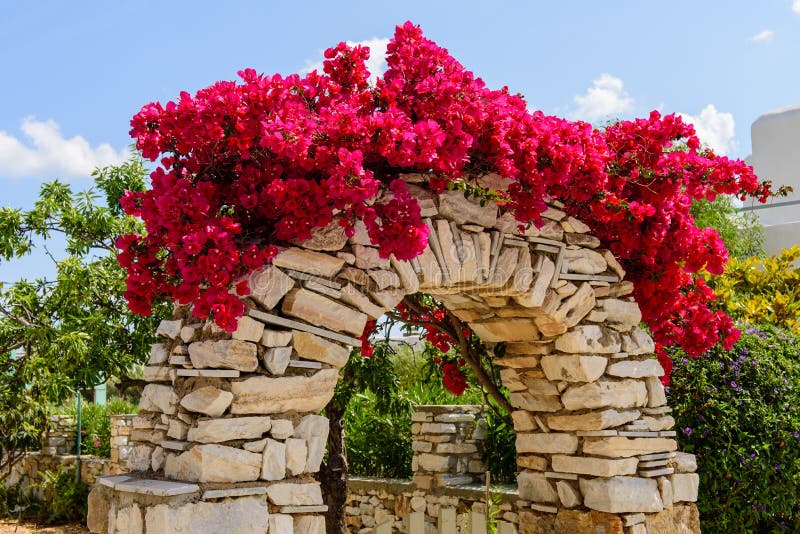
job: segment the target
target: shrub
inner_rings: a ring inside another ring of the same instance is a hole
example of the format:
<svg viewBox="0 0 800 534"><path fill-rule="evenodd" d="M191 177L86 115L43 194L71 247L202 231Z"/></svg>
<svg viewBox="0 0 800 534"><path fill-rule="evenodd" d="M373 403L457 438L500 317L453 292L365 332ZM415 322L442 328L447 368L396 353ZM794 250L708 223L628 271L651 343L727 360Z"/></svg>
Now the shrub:
<svg viewBox="0 0 800 534"><path fill-rule="evenodd" d="M779 255L762 258L732 259L722 275L709 277L709 285L714 289L725 312L734 319L754 324L769 323L790 330L796 335L800 335L800 268L795 264L800 257L800 248L796 245L788 249L784 249Z"/></svg>
<svg viewBox="0 0 800 534"><path fill-rule="evenodd" d="M800 357L795 336L773 327L743 327L743 336L730 352L715 348L697 359L687 358L679 349L672 352L674 367L669 397L678 430L680 449L697 455L700 478L699 508L703 531L724 533L800 531L800 502L797 497L800 468Z"/></svg>
<svg viewBox="0 0 800 534"><path fill-rule="evenodd" d="M41 488L44 494L43 511L46 515L45 522L50 523L76 521L85 521L87 514L89 487L84 483L76 479L76 470L74 468L63 471L45 471L42 475Z"/></svg>
<svg viewBox="0 0 800 534"><path fill-rule="evenodd" d="M81 414L81 446L82 454L99 456L106 458L110 457L110 415L134 413L138 413L138 407L124 399L116 398L111 400L105 405L99 405L92 403L86 403L82 405ZM62 412L71 415L77 422L77 412L75 404L61 408Z"/></svg>

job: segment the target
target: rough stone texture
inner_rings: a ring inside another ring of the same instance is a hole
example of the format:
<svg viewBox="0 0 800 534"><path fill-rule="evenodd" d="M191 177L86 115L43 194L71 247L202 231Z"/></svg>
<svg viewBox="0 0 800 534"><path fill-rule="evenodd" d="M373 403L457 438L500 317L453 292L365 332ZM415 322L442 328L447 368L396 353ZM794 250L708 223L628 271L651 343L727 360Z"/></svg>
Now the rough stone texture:
<svg viewBox="0 0 800 534"><path fill-rule="evenodd" d="M198 369L207 368L214 368L233 369L248 372L254 371L258 366L257 348L255 344L233 339L235 340L225 340L194 342L189 345L189 355L193 366Z"/></svg>
<svg viewBox="0 0 800 534"><path fill-rule="evenodd" d="M285 477L286 469L286 444L269 438L266 441L263 451L261 478L268 481L274 481L281 480Z"/></svg>
<svg viewBox="0 0 800 534"><path fill-rule="evenodd" d="M572 454L577 451L578 445L578 440L576 436L572 434L560 433L536 433L532 434L518 434L516 438L516 449L518 453Z"/></svg>
<svg viewBox="0 0 800 534"><path fill-rule="evenodd" d="M280 413L293 410L301 412L318 412L331 400L338 375L338 371L334 369L323 369L310 376L272 377L255 376L232 384L233 401L231 405L231 414L265 414Z"/></svg>
<svg viewBox="0 0 800 534"><path fill-rule="evenodd" d="M110 502L107 494L100 486L96 486L88 495L88 514L86 520L88 529L95 534L105 534L108 530L108 517L110 506Z"/></svg>
<svg viewBox="0 0 800 534"><path fill-rule="evenodd" d="M552 430L575 431L583 430L587 431L594 430L601 430L622 425L638 419L642 413L637 410L633 410L619 411L611 409L596 412L592 412L576 415L556 415L547 417L547 424Z"/></svg>
<svg viewBox="0 0 800 534"><path fill-rule="evenodd" d="M579 325L572 330L560 336L556 341L555 348L560 351L568 353L578 354L583 353L612 354L620 351L621 345L619 335L614 331L595 325Z"/></svg>
<svg viewBox="0 0 800 534"><path fill-rule="evenodd" d="M494 320L482 322L476 322L470 323L470 326L477 335L484 341L489 342L512 341L525 341L539 338L538 330L532 319L506 319L504 320Z"/></svg>
<svg viewBox="0 0 800 534"><path fill-rule="evenodd" d="M295 289L288 293L282 304L282 311L287 315L304 320L312 324L333 330L346 332L357 336L361 334L368 319L366 314L343 305L329 298L305 289Z"/></svg>
<svg viewBox="0 0 800 534"><path fill-rule="evenodd" d="M673 491L673 498L675 502L693 502L697 501L699 486L699 475L695 473L687 473L683 474L674 474L670 476L670 480Z"/></svg>
<svg viewBox="0 0 800 534"><path fill-rule="evenodd" d="M567 389L562 395L562 402L567 410L593 409L606 407L623 408L643 407L647 401L647 389L644 383L638 380L625 379L627 380L614 381L602 380L580 386L574 386Z"/></svg>
<svg viewBox="0 0 800 534"><path fill-rule="evenodd" d="M279 269L271 265L251 274L248 279L248 283L250 291L250 297L256 302L266 309L271 309L275 307L283 296L295 286L295 280L288 276Z"/></svg>
<svg viewBox="0 0 800 534"><path fill-rule="evenodd" d="M270 502L276 505L283 506L294 506L317 505L323 504L321 491L319 483L315 482L313 483L279 483L273 484L267 487L267 495Z"/></svg>
<svg viewBox="0 0 800 534"><path fill-rule="evenodd" d="M295 438L289 438L285 441L286 449L286 468L292 476L296 476L302 473L306 470L306 463L308 455L308 449L306 441L307 440Z"/></svg>
<svg viewBox="0 0 800 534"><path fill-rule="evenodd" d="M292 347L279 346L267 348L264 352L262 359L265 368L273 375L282 375L286 370L291 359L292 351Z"/></svg>
<svg viewBox="0 0 800 534"><path fill-rule="evenodd" d="M589 508L610 513L659 512L663 507L656 480L624 476L617 476L610 478L580 479L579 483L584 499L584 505Z"/></svg>
<svg viewBox="0 0 800 534"><path fill-rule="evenodd" d="M205 386L193 391L182 398L179 404L184 408L190 411L202 413L211 417L218 417L222 415L230 405L233 399L233 393L221 390L212 386Z"/></svg>
<svg viewBox="0 0 800 534"><path fill-rule="evenodd" d="M344 260L328 254L292 247L282 251L273 259L273 263L276 267L285 268L318 276L327 278L331 278L337 274L345 264Z"/></svg>
<svg viewBox="0 0 800 534"><path fill-rule="evenodd" d="M598 379L605 371L608 360L605 356L580 355L548 355L541 358L541 365L548 379L554 381L562 380L572 382L592 382Z"/></svg>
<svg viewBox="0 0 800 534"><path fill-rule="evenodd" d="M191 534L202 532L225 534L263 534L269 517L267 505L263 497L247 497L216 502L206 502L190 503L175 507L164 504L160 504L147 509L145 516L145 524L148 533L158 533Z"/></svg>
<svg viewBox="0 0 800 534"><path fill-rule="evenodd" d="M575 489L572 484L563 480L561 480L555 483L559 499L562 505L567 508L573 508L581 504L582 498L579 491Z"/></svg>
<svg viewBox="0 0 800 534"><path fill-rule="evenodd" d="M139 406L140 410L159 412L169 415L175 414L177 408L178 400L177 396L171 386L154 384L149 384L144 387L141 397Z"/></svg>
<svg viewBox="0 0 800 534"><path fill-rule="evenodd" d="M343 367L347 362L350 352L347 348L310 333L304 332L298 332L294 334L292 344L299 357L301 358L328 363L337 368Z"/></svg>
<svg viewBox="0 0 800 534"><path fill-rule="evenodd" d="M198 421L197 426L188 430L188 440L203 443L218 443L226 441L242 439L258 439L270 429L270 417L255 416L253 417L244 417L206 420Z"/></svg>
<svg viewBox="0 0 800 534"><path fill-rule="evenodd" d="M676 451L677 447L677 443L674 439L660 438L639 438L617 437L604 437L606 438L588 439L584 442L583 451L585 454L609 457L628 457L637 455Z"/></svg>
<svg viewBox="0 0 800 534"><path fill-rule="evenodd" d="M646 516L645 523L648 533L691 534L695 534L700 533L700 525L698 509L692 505L676 505L671 509L663 511L659 513Z"/></svg>
<svg viewBox="0 0 800 534"><path fill-rule="evenodd" d="M262 455L245 451L237 448L213 444L195 446L178 456L168 456L165 465L165 474L172 479L196 482L242 482L258 480L262 466Z"/></svg>
<svg viewBox="0 0 800 534"><path fill-rule="evenodd" d="M601 254L592 250L584 249L571 250L567 249L565 252L565 257L570 272L582 274L599 274L604 272L607 267L607 263Z"/></svg>
<svg viewBox="0 0 800 534"><path fill-rule="evenodd" d="M660 363L654 359L648 359L644 360L628 360L616 362L610 365L605 373L611 376L632 378L657 377L664 375L664 370Z"/></svg>
<svg viewBox="0 0 800 534"><path fill-rule="evenodd" d="M558 502L558 494L549 480L543 474L530 471L524 471L518 474L519 495L521 499L537 502Z"/></svg>
<svg viewBox="0 0 800 534"><path fill-rule="evenodd" d="M302 515L297 517L294 526L294 534L325 534L325 518L321 516Z"/></svg>
<svg viewBox="0 0 800 534"><path fill-rule="evenodd" d="M238 340L256 342L260 341L264 331L264 324L245 315L237 319L237 329L232 334L233 339Z"/></svg>
<svg viewBox="0 0 800 534"><path fill-rule="evenodd" d="M636 474L638 462L637 458L615 459L611 459L577 456L553 455L551 459L553 470L558 472L573 473L602 477L609 477L621 475L632 475Z"/></svg>
<svg viewBox="0 0 800 534"><path fill-rule="evenodd" d="M307 448L307 454L304 472L314 473L318 472L324 455L329 433L329 420L325 417L317 415L306 415L300 422L294 430L294 437L301 438L305 441Z"/></svg>
<svg viewBox="0 0 800 534"><path fill-rule="evenodd" d="M454 221L458 224L474 224L485 227L490 228L494 226L497 220L497 206L489 203L485 206L480 206L479 202L473 199L466 199L461 191L445 191L439 195L439 213L441 216Z"/></svg>

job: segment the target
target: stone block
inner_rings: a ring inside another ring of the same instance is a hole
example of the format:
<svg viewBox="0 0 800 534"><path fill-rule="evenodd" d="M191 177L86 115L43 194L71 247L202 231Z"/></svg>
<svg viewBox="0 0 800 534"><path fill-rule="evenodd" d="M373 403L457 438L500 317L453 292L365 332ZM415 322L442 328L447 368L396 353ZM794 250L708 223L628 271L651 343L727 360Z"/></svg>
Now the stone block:
<svg viewBox="0 0 800 534"><path fill-rule="evenodd" d="M481 206L479 201L465 198L463 192L459 191L443 191L439 196L439 214L445 218L454 221L457 225L470 224L474 224L488 228L493 228L497 220L497 205L491 201L484 206Z"/></svg>
<svg viewBox="0 0 800 534"><path fill-rule="evenodd" d="M520 498L528 501L553 503L558 501L558 493L553 487L550 480L540 473L532 471L522 471L517 477Z"/></svg>
<svg viewBox="0 0 800 534"><path fill-rule="evenodd" d="M108 530L108 523L110 504L107 492L99 485L94 487L88 495L88 514L86 520L88 529L94 534L107 534Z"/></svg>
<svg viewBox="0 0 800 534"><path fill-rule="evenodd" d="M336 301L305 289L296 289L288 293L283 302L282 311L287 315L301 319L315 325L360 336L368 319L366 314L343 305Z"/></svg>
<svg viewBox="0 0 800 534"><path fill-rule="evenodd" d="M337 368L343 367L347 362L350 353L349 349L341 345L334 343L323 338L310 333L298 331L294 333L292 343L294 349L300 358L317 361L330 364Z"/></svg>
<svg viewBox="0 0 800 534"><path fill-rule="evenodd" d="M695 473L684 473L682 474L674 474L670 476L670 481L672 486L674 502L696 502L698 497L699 485L699 475Z"/></svg>
<svg viewBox="0 0 800 534"><path fill-rule="evenodd" d="M597 439L585 439L583 446L583 454L610 457L627 457L664 452L669 452L677 450L677 443L674 439L660 438L639 438L617 437L606 437Z"/></svg>
<svg viewBox="0 0 800 534"><path fill-rule="evenodd" d="M279 346L267 348L264 352L262 359L265 368L273 375L283 375L290 362L292 353L292 347Z"/></svg>
<svg viewBox="0 0 800 534"><path fill-rule="evenodd" d="M232 383L232 392L234 396L231 406L231 413L238 414L262 414L281 413L294 410L300 412L318 412L329 402L333 395L333 391L338 379L338 371L334 369L323 369L308 377L304 376L274 377L256 376Z"/></svg>
<svg viewBox="0 0 800 534"><path fill-rule="evenodd" d="M250 292L250 297L257 303L266 309L273 309L284 296L290 290L295 286L295 280L287 275L279 269L273 266L268 266L254 272L249 276L248 281Z"/></svg>
<svg viewBox="0 0 800 534"><path fill-rule="evenodd" d="M245 315L237 319L237 329L232 334L233 339L238 340L256 342L260 341L264 331L264 324Z"/></svg>
<svg viewBox="0 0 800 534"><path fill-rule="evenodd" d="M631 408L644 406L647 401L647 388L643 381L631 379L618 380L620 381L601 380L583 385L570 387L562 395L561 399L566 409L571 410L594 409L607 407L620 408Z"/></svg>
<svg viewBox="0 0 800 534"><path fill-rule="evenodd" d="M564 252L564 257L567 262L569 272L581 274L599 274L604 272L608 266L602 254L590 249L581 248L576 250L566 249Z"/></svg>
<svg viewBox="0 0 800 534"><path fill-rule="evenodd" d="M541 365L548 379L554 381L585 382L593 382L599 378L605 371L608 359L603 356L564 354L552 354L541 357Z"/></svg>
<svg viewBox="0 0 800 534"><path fill-rule="evenodd" d="M294 534L293 516L288 514L274 514L274 513L269 516L268 529L269 534Z"/></svg>
<svg viewBox="0 0 800 534"><path fill-rule="evenodd" d="M612 409L595 412L588 412L583 414L573 415L556 415L548 416L547 423L551 429L566 431L579 431L602 430L609 428L616 427L636 420L640 417L641 412L636 410L619 411Z"/></svg>
<svg viewBox="0 0 800 534"><path fill-rule="evenodd" d="M166 476L178 480L184 480L194 482L221 482L228 483L254 481L258 479L262 469L262 455L245 451L241 449L214 444L196 445L180 455L167 457L164 470Z"/></svg>
<svg viewBox="0 0 800 534"><path fill-rule="evenodd" d="M621 476L609 478L581 479L579 483L584 499L584 506L592 509L610 513L632 513L641 512L650 513L659 512L664 508L656 480L635 477Z"/></svg>
<svg viewBox="0 0 800 534"><path fill-rule="evenodd" d="M552 316L553 320L569 328L578 324L595 306L595 298L594 291L591 285L587 282L582 284L575 293L562 303L558 310Z"/></svg>
<svg viewBox="0 0 800 534"><path fill-rule="evenodd" d="M627 360L615 362L610 365L605 373L611 376L631 378L658 377L664 375L664 371L660 363L655 359L648 359L644 360Z"/></svg>
<svg viewBox="0 0 800 534"><path fill-rule="evenodd" d="M601 477L609 477L621 475L632 475L636 474L638 461L636 458L618 459L612 459L578 456L557 455L551 457L552 469L557 472L572 473Z"/></svg>
<svg viewBox="0 0 800 534"><path fill-rule="evenodd" d="M300 515L296 517L294 527L294 534L326 534L325 525L325 517L321 515Z"/></svg>
<svg viewBox="0 0 800 534"><path fill-rule="evenodd" d="M535 340L539 338L539 334L538 329L535 324L531 319L519 318L510 318L468 323L470 326L483 342L517 342Z"/></svg>
<svg viewBox="0 0 800 534"><path fill-rule="evenodd" d="M578 439L575 435L562 433L532 433L528 434L517 434L516 439L516 449L518 453L559 454L572 454L576 452L578 447Z"/></svg>
<svg viewBox="0 0 800 534"><path fill-rule="evenodd" d="M577 354L585 353L608 354L616 353L620 351L621 343L619 334L609 329L596 325L579 325L572 330L558 337L555 343L555 348L562 352Z"/></svg>
<svg viewBox="0 0 800 534"><path fill-rule="evenodd" d="M653 377L647 377L645 380L647 391L647 407L652 408L663 406L667 404L666 396L664 387L659 378Z"/></svg>
<svg viewBox="0 0 800 534"><path fill-rule="evenodd" d="M263 451L261 476L262 480L275 481L284 479L286 474L286 444L267 438Z"/></svg>
<svg viewBox="0 0 800 534"><path fill-rule="evenodd" d="M233 417L204 420L198 421L196 427L188 430L188 440L203 443L217 443L234 440L247 439L260 439L270 428L271 422L269 417L259 416L251 417Z"/></svg>
<svg viewBox="0 0 800 534"><path fill-rule="evenodd" d="M274 258L273 263L276 267L285 268L326 278L333 278L341 269L344 265L344 260L335 256L310 250L292 247L282 251Z"/></svg>
<svg viewBox="0 0 800 534"><path fill-rule="evenodd" d="M380 257L379 251L377 247L355 244L353 246L353 252L355 256L355 267L359 269L390 269L390 263L389 259Z"/></svg>
<svg viewBox="0 0 800 534"><path fill-rule="evenodd" d="M283 347L288 345L292 339L292 331L265 329L261 338L261 344L267 347Z"/></svg>
<svg viewBox="0 0 800 534"><path fill-rule="evenodd" d="M139 404L139 410L159 412L169 415L174 415L177 409L178 399L172 387L167 385L153 384L148 384L144 387Z"/></svg>
<svg viewBox="0 0 800 534"><path fill-rule="evenodd" d="M582 501L580 493L571 483L564 480L560 480L556 482L556 490L558 494L559 500L564 507L569 508L573 508L577 506L580 506Z"/></svg>
<svg viewBox="0 0 800 534"><path fill-rule="evenodd" d="M561 410L563 407L561 403L559 395L536 395L526 392L520 392L509 394L510 403L514 408L524 410L536 412L553 412Z"/></svg>
<svg viewBox="0 0 800 534"><path fill-rule="evenodd" d="M156 333L174 340L180 335L181 328L183 327L183 320L162 320L157 328Z"/></svg>
<svg viewBox="0 0 800 534"><path fill-rule="evenodd" d="M255 371L258 366L257 348L255 344L239 340L234 339L230 340L214 340L194 342L189 345L189 355L194 368L215 368L232 369L247 372Z"/></svg>
<svg viewBox="0 0 800 534"><path fill-rule="evenodd" d="M273 484L267 487L267 495L270 502L279 506L293 506L322 505L323 501L319 482L305 483L290 483L286 482Z"/></svg>
<svg viewBox="0 0 800 534"><path fill-rule="evenodd" d="M306 464L308 456L308 447L305 439L295 438L289 438L285 440L286 452L286 468L292 476L296 476L306 471Z"/></svg>
<svg viewBox="0 0 800 534"><path fill-rule="evenodd" d="M185 409L193 412L202 413L211 417L218 417L222 415L230 405L233 399L233 393L222 390L212 386L204 386L186 395L181 399L180 404Z"/></svg>
<svg viewBox="0 0 800 534"><path fill-rule="evenodd" d="M304 472L315 473L319 471L322 460L324 456L328 438L330 424L327 417L312 414L304 416L300 422L294 430L293 436L304 440L306 444L307 450L306 462Z"/></svg>
<svg viewBox="0 0 800 534"><path fill-rule="evenodd" d="M203 532L223 534L263 534L269 518L268 509L264 497L248 497L223 500L219 502L207 502L187 503L176 506L161 504L147 508L145 516L146 533L198 533Z"/></svg>

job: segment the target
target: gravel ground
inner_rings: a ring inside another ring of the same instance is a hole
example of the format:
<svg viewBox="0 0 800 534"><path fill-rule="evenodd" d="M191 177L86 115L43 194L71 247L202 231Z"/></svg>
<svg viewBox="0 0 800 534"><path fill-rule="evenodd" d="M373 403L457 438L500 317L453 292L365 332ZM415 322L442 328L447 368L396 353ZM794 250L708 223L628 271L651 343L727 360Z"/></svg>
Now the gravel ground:
<svg viewBox="0 0 800 534"><path fill-rule="evenodd" d="M0 534L86 534L90 532L85 526L79 523L54 526L38 525L34 523L30 523L24 522L18 525L15 521L5 520L0 520Z"/></svg>

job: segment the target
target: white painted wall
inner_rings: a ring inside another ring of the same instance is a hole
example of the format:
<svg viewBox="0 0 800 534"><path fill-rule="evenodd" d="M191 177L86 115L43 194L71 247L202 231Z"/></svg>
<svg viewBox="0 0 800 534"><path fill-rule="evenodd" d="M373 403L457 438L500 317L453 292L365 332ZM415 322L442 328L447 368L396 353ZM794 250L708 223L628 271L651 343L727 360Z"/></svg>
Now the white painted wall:
<svg viewBox="0 0 800 534"><path fill-rule="evenodd" d="M756 202L754 211L759 217L765 227L766 249L768 254L773 254L784 248L800 243L800 105L769 111L758 118L751 127L752 141L752 164L756 173L760 179L772 180L776 188L782 185L791 185L795 190L790 196L771 200L766 207L760 207Z"/></svg>

